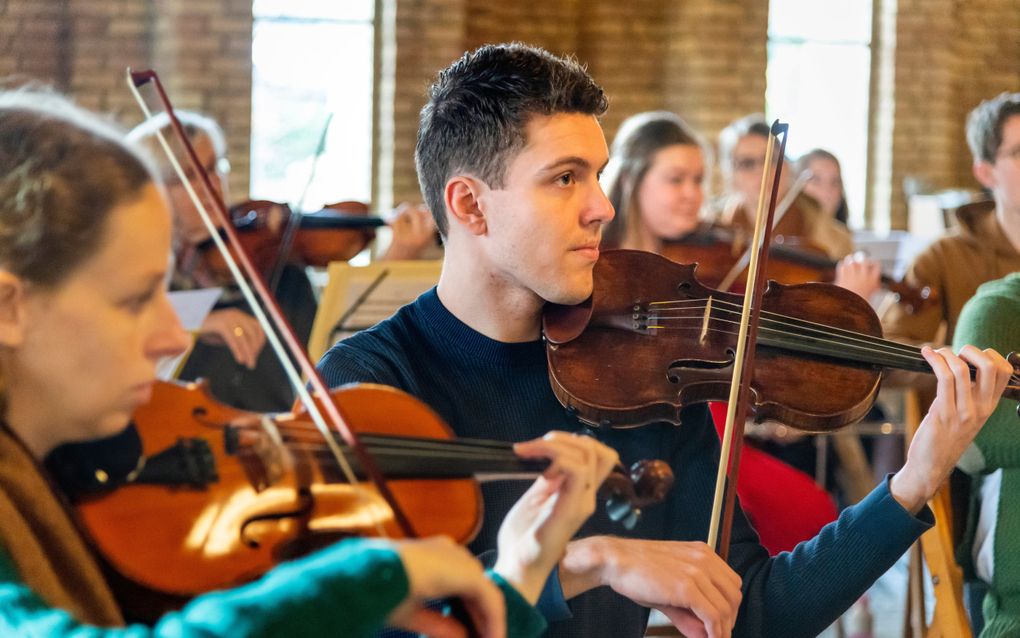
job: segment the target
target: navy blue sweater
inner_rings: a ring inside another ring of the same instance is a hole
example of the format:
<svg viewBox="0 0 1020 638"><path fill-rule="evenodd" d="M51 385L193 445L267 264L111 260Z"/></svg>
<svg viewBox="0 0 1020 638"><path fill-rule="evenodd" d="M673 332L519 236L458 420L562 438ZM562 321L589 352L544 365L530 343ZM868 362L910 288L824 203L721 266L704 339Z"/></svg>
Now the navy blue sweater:
<svg viewBox="0 0 1020 638"><path fill-rule="evenodd" d="M460 436L517 441L538 437L552 429L577 431L583 428L559 403L551 391L542 341L509 344L492 340L468 327L444 307L433 289L373 328L354 335L330 349L318 365L331 387L367 380L394 386L415 395L436 410ZM743 598L735 636L815 636L837 618L934 522L926 508L920 518L909 515L891 496L886 480L859 504L848 509L814 539L800 544L794 551L770 558L742 513L735 513L729 563L743 579ZM685 409L680 427L661 423L635 429L595 431L595 436L618 451L625 465L640 459L661 459L670 463L676 476L676 485L665 503L646 510L635 530L626 531L600 511L585 524L578 536L610 535L662 540L703 541L707 535L720 444L704 405ZM551 623L546 635L620 638L643 636L649 611L602 586L565 602L553 577L539 605ZM485 522L471 549L492 559L500 520L529 485L526 481L498 481L483 484Z"/></svg>

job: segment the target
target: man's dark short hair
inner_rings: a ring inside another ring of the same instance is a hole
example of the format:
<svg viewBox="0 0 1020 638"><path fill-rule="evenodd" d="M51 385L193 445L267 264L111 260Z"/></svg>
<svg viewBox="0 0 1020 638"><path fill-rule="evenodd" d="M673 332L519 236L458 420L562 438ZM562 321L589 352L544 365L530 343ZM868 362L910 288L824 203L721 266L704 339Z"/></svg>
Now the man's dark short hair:
<svg viewBox="0 0 1020 638"><path fill-rule="evenodd" d="M975 161L982 161L994 163L1002 143L1004 123L1013 115L1020 115L1020 93L1008 93L1004 92L996 97L982 102L972 110L967 119L966 126L967 141Z"/></svg>
<svg viewBox="0 0 1020 638"><path fill-rule="evenodd" d="M525 126L533 116L572 113L600 116L607 110L608 102L602 89L576 60L560 58L542 49L517 43L484 46L463 56L439 74L428 91L428 101L421 111L415 157L421 190L442 236L448 232L444 193L446 183L453 174L466 173L481 179L493 188L503 188L509 162L526 144Z"/></svg>

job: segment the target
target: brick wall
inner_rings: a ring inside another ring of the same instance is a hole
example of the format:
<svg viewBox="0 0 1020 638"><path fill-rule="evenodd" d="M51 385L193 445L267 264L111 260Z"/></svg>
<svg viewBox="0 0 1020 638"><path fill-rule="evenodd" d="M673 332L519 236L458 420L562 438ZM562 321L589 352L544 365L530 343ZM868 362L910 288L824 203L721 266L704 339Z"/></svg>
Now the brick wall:
<svg viewBox="0 0 1020 638"><path fill-rule="evenodd" d="M612 107L602 123L610 140L621 120L638 111L663 108L677 111L711 140L732 119L764 108L767 4L759 0L548 0L539 4L498 0L379 0L374 189L378 205L419 197L413 161L414 137L425 88L435 73L466 50L488 42L519 40L577 56L607 90ZM85 106L111 112L129 126L139 117L121 80L125 65L156 66L177 105L207 112L225 124L234 170L230 178L235 199L247 193L251 95L251 0L0 0L0 74L41 79L73 94ZM979 100L1007 89L1020 91L1020 0L876 0L868 213L873 221L901 226L905 218L904 178L911 177L931 187L974 186L963 138L963 119Z"/></svg>
<svg viewBox="0 0 1020 638"><path fill-rule="evenodd" d="M251 0L51 0L0 0L0 76L14 76L14 82L37 80L72 95L81 106L110 114L127 127L140 121L139 110L123 81L127 66L138 69L152 67L158 71L175 106L203 111L224 124L232 163L231 186L235 197L244 197L248 191L251 95Z"/></svg>
<svg viewBox="0 0 1020 638"><path fill-rule="evenodd" d="M883 143L873 146L872 163L889 167L886 171L873 171L872 202L879 220L886 208L893 228L904 228L906 221L905 179L910 179L931 190L955 187L974 189L979 188L970 171L971 157L964 136L965 115L980 101L1004 91L1020 91L1020 3L1015 0L877 0L885 20L883 52L887 76L883 88L873 92L874 108L879 115Z"/></svg>

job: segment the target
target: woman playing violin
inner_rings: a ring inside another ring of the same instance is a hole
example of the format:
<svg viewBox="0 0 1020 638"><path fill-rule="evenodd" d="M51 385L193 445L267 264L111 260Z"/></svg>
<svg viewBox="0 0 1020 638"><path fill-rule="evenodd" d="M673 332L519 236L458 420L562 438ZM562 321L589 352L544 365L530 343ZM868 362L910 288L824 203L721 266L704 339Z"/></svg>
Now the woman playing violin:
<svg viewBox="0 0 1020 638"><path fill-rule="evenodd" d="M488 576L465 550L444 539L402 542L348 540L277 568L247 586L198 597L180 611L163 617L152 627L119 628L124 618L95 558L40 462L57 446L107 437L124 429L136 407L149 400L157 359L179 353L188 341L168 301L165 287L172 228L166 201L145 160L121 143L119 133L56 96L26 92L0 94L0 371L2 378L0 440L0 635L187 636L360 636L387 624L440 636L464 635L462 627L421 607L423 599L452 596L462 598L475 625L484 636L537 635L544 623L528 603L534 602L568 539L594 508L594 491L616 461L616 454L592 440L560 435L516 446L520 456L552 458L550 467L504 521L495 571Z"/></svg>
<svg viewBox="0 0 1020 638"><path fill-rule="evenodd" d="M849 215L840 163L835 155L823 149L814 149L801 156L797 161L795 167L797 175L810 171L804 187L804 192L816 201L823 214L831 217L844 225L848 224Z"/></svg>

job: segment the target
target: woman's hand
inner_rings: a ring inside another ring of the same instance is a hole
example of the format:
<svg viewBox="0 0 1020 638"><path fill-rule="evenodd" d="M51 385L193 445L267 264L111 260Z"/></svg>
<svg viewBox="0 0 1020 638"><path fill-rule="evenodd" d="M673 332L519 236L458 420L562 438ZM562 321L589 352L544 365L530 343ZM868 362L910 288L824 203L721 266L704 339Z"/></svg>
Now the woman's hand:
<svg viewBox="0 0 1020 638"><path fill-rule="evenodd" d="M392 231L392 238L386 253L379 259L383 261L419 259L423 251L435 242L436 227L431 213L423 206L419 206L403 203L396 210L396 216L389 224Z"/></svg>
<svg viewBox="0 0 1020 638"><path fill-rule="evenodd" d="M849 255L836 264L834 284L844 288L867 300L881 287L881 265L876 261L868 258L862 253L858 252Z"/></svg>
<svg viewBox="0 0 1020 638"><path fill-rule="evenodd" d="M424 607L424 602L431 599L457 597L463 602L473 624L484 638L502 638L506 635L504 598L497 586L485 575L483 567L473 555L447 537L433 537L427 539L395 543L402 560L409 584L409 596L391 614L387 620L388 625L435 638L466 638L466 630L458 621Z"/></svg>
<svg viewBox="0 0 1020 638"><path fill-rule="evenodd" d="M235 361L251 369L255 367L257 359L266 341L265 334L261 326L253 316L237 308L228 308L211 312L206 318L198 332L198 338L207 343L214 345L224 345L229 349Z"/></svg>
<svg viewBox="0 0 1020 638"><path fill-rule="evenodd" d="M515 453L524 458L548 458L553 462L508 513L500 528L498 536L498 557L495 570L515 586L524 598L534 605L551 571L564 555L567 543L594 511L597 491L608 474L619 462L615 451L591 438L560 432L551 432L543 438L515 445Z"/></svg>

